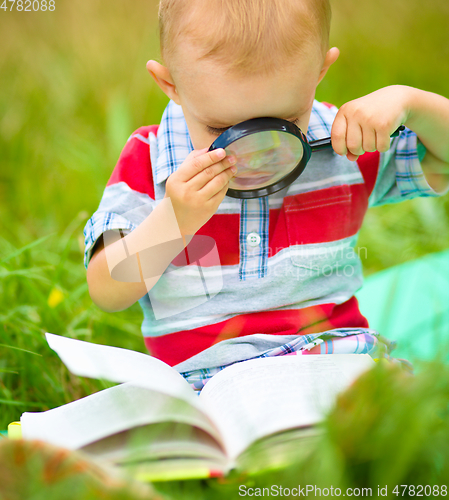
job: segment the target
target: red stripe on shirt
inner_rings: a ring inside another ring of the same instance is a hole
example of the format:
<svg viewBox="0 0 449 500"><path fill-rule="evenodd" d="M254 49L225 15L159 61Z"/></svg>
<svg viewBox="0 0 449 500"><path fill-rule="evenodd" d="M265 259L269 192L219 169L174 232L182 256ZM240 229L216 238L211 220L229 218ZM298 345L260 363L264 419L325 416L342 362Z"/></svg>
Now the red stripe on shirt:
<svg viewBox="0 0 449 500"><path fill-rule="evenodd" d="M288 234L288 241L284 242L285 246L331 242L349 237L357 233L361 226L368 206L368 201L364 184L355 184L353 185L342 185L286 197L284 201L284 208L280 215L280 219L284 218L283 225L287 225L287 231L282 231Z"/></svg>
<svg viewBox="0 0 449 500"><path fill-rule="evenodd" d="M368 327L368 323L365 317L359 311L357 299L353 297L342 304L325 304L296 310L264 311L236 316L226 321L190 330L182 331L157 337L145 337L144 341L147 348L152 355L173 366L225 339L239 337L259 333L281 335L301 335L321 332L335 328Z"/></svg>
<svg viewBox="0 0 449 500"><path fill-rule="evenodd" d="M118 161L107 183L107 186L120 182L125 182L132 190L142 193L148 194L151 199L155 199L152 170L149 149L149 145L136 138L131 138L126 144L121 153ZM147 138L150 132L157 133L159 125L143 126L136 130L132 135L139 134Z"/></svg>
<svg viewBox="0 0 449 500"><path fill-rule="evenodd" d="M269 216L269 244L268 257L272 257L282 250L293 245L298 245L331 242L352 236L360 230L368 205L367 191L363 183L351 185L338 186L288 197L284 198L284 206L279 209L270 209ZM215 239L220 259L221 265L239 265L239 246L240 214L215 214L195 234L211 236Z"/></svg>
<svg viewBox="0 0 449 500"><path fill-rule="evenodd" d="M380 153L377 151L373 152L367 152L362 155L358 157L357 163L362 174L365 182L365 188L367 191L367 196L369 197L373 191L376 180L378 175L380 159Z"/></svg>

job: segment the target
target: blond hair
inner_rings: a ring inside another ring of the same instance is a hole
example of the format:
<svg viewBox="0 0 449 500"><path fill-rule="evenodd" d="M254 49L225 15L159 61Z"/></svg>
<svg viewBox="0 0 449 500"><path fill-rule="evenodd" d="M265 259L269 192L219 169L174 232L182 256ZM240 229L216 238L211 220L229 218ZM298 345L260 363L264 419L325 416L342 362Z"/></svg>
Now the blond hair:
<svg viewBox="0 0 449 500"><path fill-rule="evenodd" d="M323 58L329 46L329 37L331 13L329 0L159 0L159 31L161 55L164 63L172 72L178 47L186 40L193 42L203 52L199 59L211 59L225 66L228 71L238 75L255 73L268 74L274 71L296 56L304 53L311 48L320 48Z"/></svg>

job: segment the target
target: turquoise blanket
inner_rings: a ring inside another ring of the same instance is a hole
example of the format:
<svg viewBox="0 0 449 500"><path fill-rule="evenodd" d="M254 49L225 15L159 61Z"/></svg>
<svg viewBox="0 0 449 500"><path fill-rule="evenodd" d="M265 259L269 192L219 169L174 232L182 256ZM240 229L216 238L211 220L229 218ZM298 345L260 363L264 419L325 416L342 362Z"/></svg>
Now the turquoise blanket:
<svg viewBox="0 0 449 500"><path fill-rule="evenodd" d="M367 317L370 327L389 339L397 341L397 348L392 352L392 356L405 358L411 361L433 359L439 355L445 362L449 362L449 249L381 271L367 278L362 288L356 295L359 301L361 312Z"/></svg>

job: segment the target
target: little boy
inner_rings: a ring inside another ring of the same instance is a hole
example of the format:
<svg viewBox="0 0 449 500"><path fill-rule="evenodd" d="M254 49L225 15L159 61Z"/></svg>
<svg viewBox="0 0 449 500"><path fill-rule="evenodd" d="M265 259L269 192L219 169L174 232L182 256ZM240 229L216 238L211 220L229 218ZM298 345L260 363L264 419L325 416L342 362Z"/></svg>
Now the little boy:
<svg viewBox="0 0 449 500"><path fill-rule="evenodd" d="M354 294L362 285L361 261L353 250L367 207L423 196L439 196L449 189L449 99L407 86L389 86L343 105L340 109L315 101L315 89L339 54L338 48L329 48L330 8L328 0L226 0L160 0L159 13L161 52L164 65L150 59L147 69L169 100L159 125L141 127L131 135L108 182L99 207L85 226L85 264L90 295L99 308L111 312L122 310L139 301L144 313L142 330L148 351L187 375L206 368L209 373L231 363L252 357L299 352L368 352L378 337L360 312ZM223 150L207 151L215 138L231 126L255 117L276 117L294 122L312 140L331 135L333 150L314 154L303 174L285 189L260 199L238 200L226 196L229 181L235 174L234 159ZM199 258L188 260L191 244L213 242L209 255L219 256L206 267L198 266ZM212 294L203 280L203 272L219 278L220 285ZM402 124L407 127L396 139L389 136ZM144 257L145 249L156 249Z"/></svg>

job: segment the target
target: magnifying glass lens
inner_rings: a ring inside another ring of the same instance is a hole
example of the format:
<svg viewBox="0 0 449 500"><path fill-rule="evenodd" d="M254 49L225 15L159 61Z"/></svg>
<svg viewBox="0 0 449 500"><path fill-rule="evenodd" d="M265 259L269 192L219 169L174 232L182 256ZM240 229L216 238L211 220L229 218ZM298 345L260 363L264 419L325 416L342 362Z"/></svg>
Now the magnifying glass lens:
<svg viewBox="0 0 449 500"><path fill-rule="evenodd" d="M238 173L230 181L228 186L232 189L241 190L256 189L270 185L276 182L287 175L296 167L303 157L304 151L301 139L289 133L273 130L268 130L251 134L237 140L225 147L226 154L236 156Z"/></svg>
<svg viewBox="0 0 449 500"><path fill-rule="evenodd" d="M330 137L309 141L303 133L295 124L283 119L268 117L261 117L244 121L229 128L215 140L208 150L211 151L220 148L225 149L227 155L235 156L236 160L237 173L229 182L229 186L226 195L233 198L242 199L251 199L263 197L277 192L291 185L303 172L313 152L332 149L332 142ZM405 127L400 126L391 136L396 137Z"/></svg>

